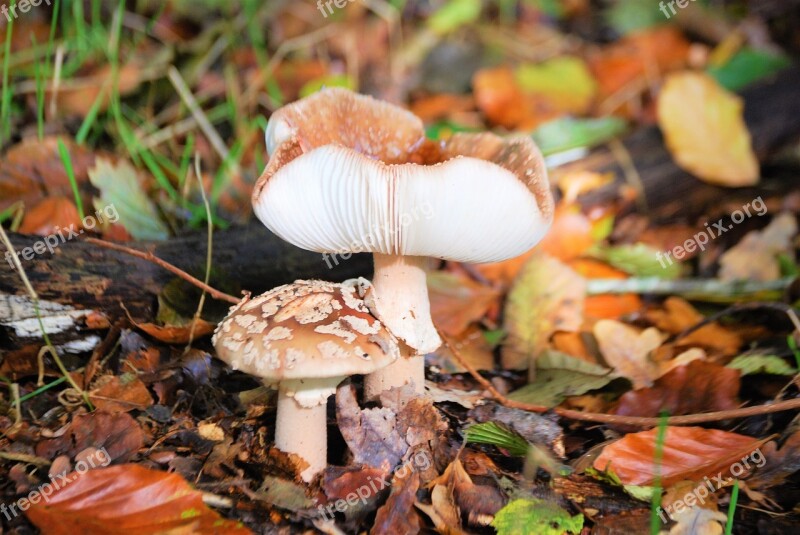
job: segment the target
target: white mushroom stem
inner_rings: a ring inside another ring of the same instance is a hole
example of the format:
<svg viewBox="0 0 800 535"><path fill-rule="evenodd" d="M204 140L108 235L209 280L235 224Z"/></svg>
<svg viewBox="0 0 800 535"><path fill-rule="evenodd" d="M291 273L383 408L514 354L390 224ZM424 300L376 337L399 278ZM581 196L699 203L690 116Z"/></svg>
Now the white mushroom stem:
<svg viewBox="0 0 800 535"><path fill-rule="evenodd" d="M437 349L442 344L431 319L425 267L426 257L387 255L376 253L374 257L373 299L376 315L391 332L414 351L413 355L399 358L393 363L365 377L365 397L369 400L377 399L382 391L412 383L417 394L424 393L424 355Z"/></svg>
<svg viewBox="0 0 800 535"><path fill-rule="evenodd" d="M283 380L279 387L275 441L276 447L283 452L298 455L310 465L300 473L304 481L309 482L327 466L327 430L326 403L329 396L335 392L336 385L344 378L335 378Z"/></svg>

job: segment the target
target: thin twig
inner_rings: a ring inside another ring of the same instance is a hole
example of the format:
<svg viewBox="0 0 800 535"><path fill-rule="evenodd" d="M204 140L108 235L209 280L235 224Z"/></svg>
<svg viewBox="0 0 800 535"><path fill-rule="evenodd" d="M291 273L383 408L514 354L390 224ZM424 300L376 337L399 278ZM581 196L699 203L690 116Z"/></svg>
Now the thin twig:
<svg viewBox="0 0 800 535"><path fill-rule="evenodd" d="M216 299L229 302L234 304L239 303L241 299L215 289L175 266L157 257L151 252L142 251L100 239L93 238L84 239L88 242L104 248L121 252L149 261L171 272L202 290L206 291L212 297Z"/></svg>
<svg viewBox="0 0 800 535"><path fill-rule="evenodd" d="M557 407L553 408L511 400L502 394L487 380L480 375L475 368L465 361L458 350L452 345L446 335L439 330L439 335L456 360L482 387L486 389L497 402L507 407L531 412L542 413L551 411L558 415L572 420L641 427L653 427L658 425L661 419L656 417L625 416L601 413L593 413L561 408ZM772 403L771 404L705 413L676 416L672 416L666 419L667 425L688 425L781 412L789 410L800 409L800 398Z"/></svg>

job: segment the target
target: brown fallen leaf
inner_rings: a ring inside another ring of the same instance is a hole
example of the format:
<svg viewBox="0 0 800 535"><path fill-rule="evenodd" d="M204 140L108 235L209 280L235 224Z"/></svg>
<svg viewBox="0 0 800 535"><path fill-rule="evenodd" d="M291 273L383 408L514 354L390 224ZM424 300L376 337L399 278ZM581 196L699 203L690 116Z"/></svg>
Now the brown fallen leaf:
<svg viewBox="0 0 800 535"><path fill-rule="evenodd" d="M736 332L721 325L717 322L712 322L701 327L679 340L682 346L700 347L706 350L710 358L717 356L731 357L737 355L742 343L742 339ZM649 310L645 315L659 330L672 334L678 334L706 319L687 301L681 297L671 296L664 301L662 309Z"/></svg>
<svg viewBox="0 0 800 535"><path fill-rule="evenodd" d="M505 504L507 500L504 494L495 486L475 484L465 470L460 460L456 458L445 470L442 474L427 485L432 489L432 498L438 498L433 503L434 509L442 518L458 519L457 523L450 525L461 526L460 518L465 517L471 525L486 525L485 519L493 517ZM449 506L458 507L454 512Z"/></svg>
<svg viewBox="0 0 800 535"><path fill-rule="evenodd" d="M18 231L24 234L33 234L41 236L45 236L56 233L59 228L64 229L72 228L76 232L81 228L82 223L75 205L71 200L61 196L47 197L31 209L26 211Z"/></svg>
<svg viewBox="0 0 800 535"><path fill-rule="evenodd" d="M429 274L427 279L431 308L431 315L437 327L450 336L460 336L473 323L478 321L484 317L489 309L499 298L498 292L493 289L472 280L461 274L440 271L436 271Z"/></svg>
<svg viewBox="0 0 800 535"><path fill-rule="evenodd" d="M126 373L120 376L106 375L97 378L94 382L93 387L89 394L90 399L97 409L106 411L110 413L127 412L134 409L143 410L153 404L152 397L143 382L134 373Z"/></svg>
<svg viewBox="0 0 800 535"><path fill-rule="evenodd" d="M552 118L554 114L537 117L530 100L522 91L517 82L514 73L510 68L502 66L494 68L483 69L476 72L473 78L474 97L479 109L491 123L510 129L522 129L532 128L538 123L548 118Z"/></svg>
<svg viewBox="0 0 800 535"><path fill-rule="evenodd" d="M700 481L704 476L718 475L727 476L734 463L740 463L770 439L759 439L729 432L698 427L676 427L668 426L665 433L660 470L662 486L667 487L681 480ZM593 464L594 469L601 471L612 470L624 485L652 486L656 473L655 456L658 428L645 431L628 434L604 448ZM723 480L726 484L733 481L732 477Z"/></svg>
<svg viewBox="0 0 800 535"><path fill-rule="evenodd" d="M410 107L410 111L426 123L433 122L447 117L454 113L472 111L475 107L475 103L471 95L462 95L446 93L440 93L415 100Z"/></svg>
<svg viewBox="0 0 800 535"><path fill-rule="evenodd" d="M183 326L161 326L151 323L137 323L131 319L135 326L154 338L162 342L170 344L187 344L191 340L195 340L209 335L213 333L217 325L198 318L193 328L191 322Z"/></svg>
<svg viewBox="0 0 800 535"><path fill-rule="evenodd" d="M458 351L461 358L478 370L492 370L495 365L492 345L487 341L483 330L479 327L474 325L469 327L460 335L449 339L450 344ZM433 354L426 356L426 360L431 359L429 363L440 367L447 373L462 373L467 370L458 363L447 345L443 344Z"/></svg>
<svg viewBox="0 0 800 535"><path fill-rule="evenodd" d="M732 409L739 406L737 398L740 386L740 371L702 360L695 360L684 366L679 366L656 380L652 386L627 392L620 399L619 404L614 413L621 415L657 417L661 411L665 411L670 415L679 415L710 411L718 411Z"/></svg>
<svg viewBox="0 0 800 535"><path fill-rule="evenodd" d="M11 147L0 160L0 210L4 209L20 199L27 206L32 206L45 196L57 196L72 197L71 185L58 150L58 137L52 136L40 140L36 138L28 138ZM62 139L70 154L76 181L80 185L88 181L88 169L94 165L95 155L83 147L75 144L71 139L64 137ZM88 206L88 199L83 203Z"/></svg>
<svg viewBox="0 0 800 535"><path fill-rule="evenodd" d="M637 294L627 294L609 295L595 295L587 296L584 301L584 313L586 318L607 319L616 319L626 314L630 314L639 311L642 307L642 302ZM612 267L601 261L589 258L576 258L567 264L585 279L626 279L630 277L627 273Z"/></svg>
<svg viewBox="0 0 800 535"><path fill-rule="evenodd" d="M720 186L739 187L757 184L760 175L759 162L753 151L749 132L743 118L743 106L741 98L725 90L710 76L702 73L687 71L670 75L666 80L658 99L658 121L665 138L665 142L677 165L704 181Z"/></svg>
<svg viewBox="0 0 800 535"><path fill-rule="evenodd" d="M583 321L583 307L586 283L584 279L560 261L545 254L536 253L527 262L517 278L507 298L505 309L504 329L509 333L502 352L503 367L507 369L522 369L529 367L532 372L536 368L531 365L535 359L547 346L551 335L557 331L578 331Z"/></svg>
<svg viewBox="0 0 800 535"><path fill-rule="evenodd" d="M56 437L42 440L36 446L35 450L37 455L44 458L52 459L61 454L67 454L72 457L88 447L104 448L113 462L125 462L133 457L144 446L144 433L136 420L126 413L111 413L99 410L88 414L76 415L63 433Z"/></svg>
<svg viewBox="0 0 800 535"><path fill-rule="evenodd" d="M739 280L769 281L777 279L781 276L781 272L777 257L780 253L788 253L793 250L792 240L797 234L797 221L793 214L785 212L775 217L766 228L760 231L753 231L749 233L737 244L723 254L720 258L720 265L719 278L726 281Z"/></svg>
<svg viewBox="0 0 800 535"><path fill-rule="evenodd" d="M407 477L403 478L395 476L392 481L391 493L385 504L378 509L373 527L370 531L370 535L415 535L421 531L422 524L421 519L414 507L416 499L416 493L420 486L420 477L418 473L412 471Z"/></svg>
<svg viewBox="0 0 800 535"><path fill-rule="evenodd" d="M338 388L336 394L336 415L339 428L345 441L353 454L356 463L383 470L388 474L399 462L408 449L408 444L398 432L395 411L389 408L361 409L357 403L354 385L346 384Z"/></svg>
<svg viewBox="0 0 800 535"><path fill-rule="evenodd" d="M55 492L44 502L33 503L25 514L42 532L54 535L70 535L76 533L91 535L174 533L209 533L246 534L251 532L239 522L227 520L204 504L202 493L194 489L177 474L151 470L132 463L78 473L74 472L68 475L70 483Z"/></svg>
<svg viewBox="0 0 800 535"><path fill-rule="evenodd" d="M631 380L636 388L644 388L650 386L653 380L660 375L658 366L650 357L651 352L660 346L663 340L663 336L656 328L650 328L641 332L616 320L600 320L595 325L593 331L603 357L618 373Z"/></svg>
<svg viewBox="0 0 800 535"><path fill-rule="evenodd" d="M800 431L795 431L779 446L776 441L769 442L761 448L762 458L756 460L758 468L752 477L746 481L748 486L755 489L767 489L782 484L786 478L800 470Z"/></svg>
<svg viewBox="0 0 800 535"><path fill-rule="evenodd" d="M599 86L600 98L604 100L622 90L635 87L637 83L642 83L642 90L648 85L643 83L651 73L664 73L686 65L690 44L676 27L664 25L633 33L605 48L590 58L589 66Z"/></svg>

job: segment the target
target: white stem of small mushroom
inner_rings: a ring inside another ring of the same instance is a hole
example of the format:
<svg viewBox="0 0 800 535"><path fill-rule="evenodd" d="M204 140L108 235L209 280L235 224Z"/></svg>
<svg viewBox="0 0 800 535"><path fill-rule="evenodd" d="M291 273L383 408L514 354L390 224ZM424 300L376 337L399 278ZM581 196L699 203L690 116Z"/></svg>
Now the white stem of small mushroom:
<svg viewBox="0 0 800 535"><path fill-rule="evenodd" d="M310 465L300 473L304 481L309 482L327 466L327 428L326 407L328 397L335 393L336 385L342 381L343 377L320 379L298 379L281 381L279 387L275 441L276 447L283 452L298 455Z"/></svg>
<svg viewBox="0 0 800 535"><path fill-rule="evenodd" d="M413 382L415 392L421 395L424 391L424 355L438 348L441 342L432 321L427 287L425 266L427 259L422 257L376 254L374 256L375 271L372 283L376 315L393 334L416 353L408 357L402 356L393 363L365 377L365 397L369 400L377 399L381 392Z"/></svg>

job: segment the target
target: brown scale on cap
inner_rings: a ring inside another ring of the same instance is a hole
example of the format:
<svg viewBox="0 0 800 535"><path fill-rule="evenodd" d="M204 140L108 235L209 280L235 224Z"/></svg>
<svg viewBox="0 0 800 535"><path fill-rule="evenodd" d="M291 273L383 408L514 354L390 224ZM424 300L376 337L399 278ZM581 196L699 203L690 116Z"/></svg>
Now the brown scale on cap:
<svg viewBox="0 0 800 535"><path fill-rule="evenodd" d="M363 280L336 284L319 281L300 281L276 288L258 297L247 299L232 307L228 315L219 325L212 340L220 357L232 367L271 382L278 382L285 379L326 378L370 373L396 359L400 354L396 340L370 312L363 299L363 293L370 283Z"/></svg>

